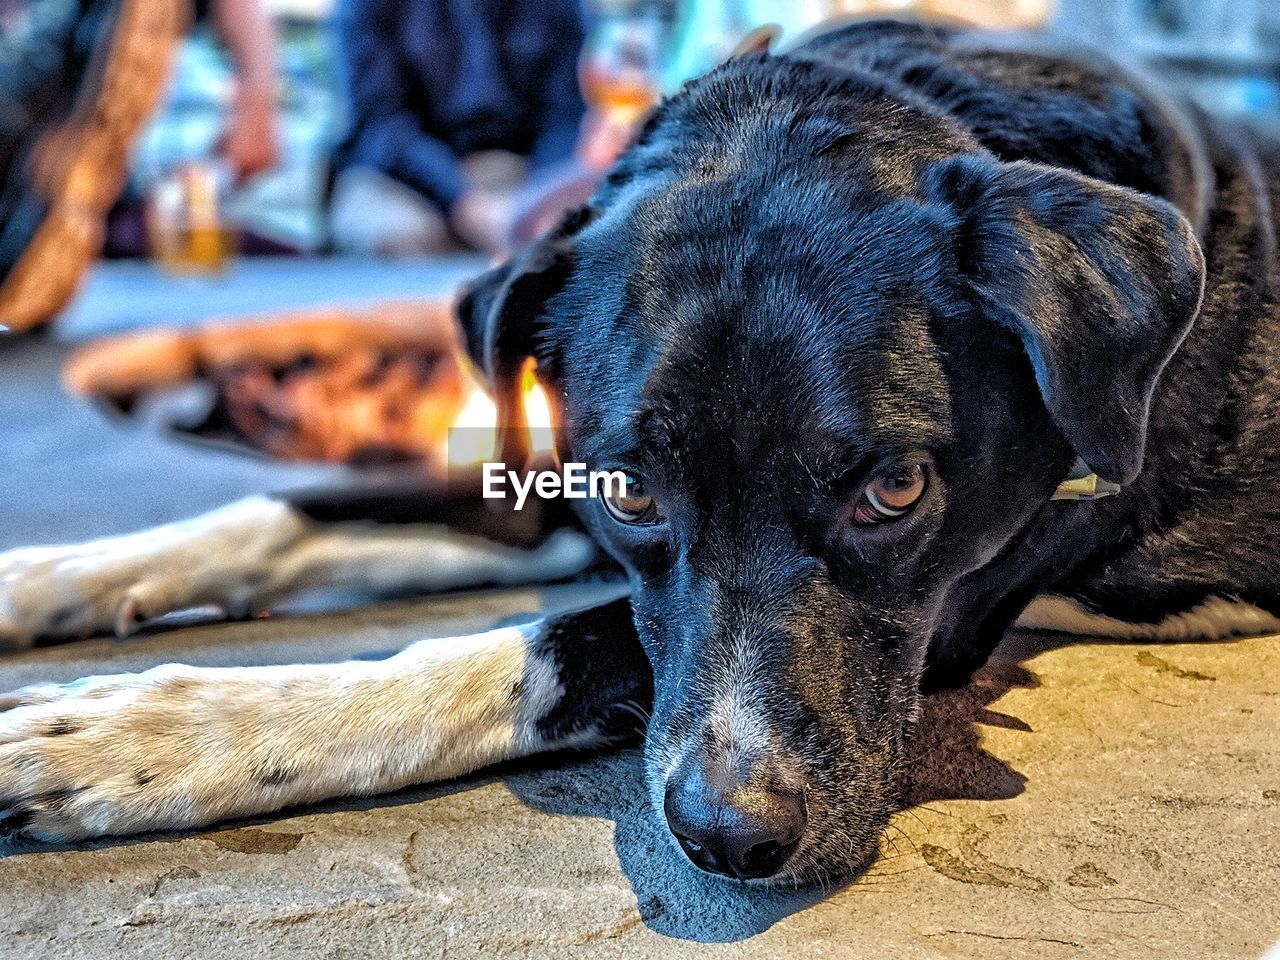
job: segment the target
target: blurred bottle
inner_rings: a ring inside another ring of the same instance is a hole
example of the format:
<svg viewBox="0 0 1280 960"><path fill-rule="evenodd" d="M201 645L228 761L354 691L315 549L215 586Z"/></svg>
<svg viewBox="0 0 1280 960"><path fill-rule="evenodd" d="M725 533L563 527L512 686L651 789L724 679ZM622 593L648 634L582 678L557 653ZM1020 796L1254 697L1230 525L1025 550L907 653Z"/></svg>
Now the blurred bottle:
<svg viewBox="0 0 1280 960"><path fill-rule="evenodd" d="M149 191L147 210L147 233L151 256L162 268L174 273L211 275L224 272L230 265L236 251L237 232L228 221L226 210L232 179L225 165L212 161L198 161L181 165L156 181Z"/></svg>
<svg viewBox="0 0 1280 960"><path fill-rule="evenodd" d="M661 76L666 27L661 5L650 0L599 0L593 5L594 25L586 41L580 60L579 79L588 110L579 157L590 169L606 169L627 146L640 126L661 97Z"/></svg>

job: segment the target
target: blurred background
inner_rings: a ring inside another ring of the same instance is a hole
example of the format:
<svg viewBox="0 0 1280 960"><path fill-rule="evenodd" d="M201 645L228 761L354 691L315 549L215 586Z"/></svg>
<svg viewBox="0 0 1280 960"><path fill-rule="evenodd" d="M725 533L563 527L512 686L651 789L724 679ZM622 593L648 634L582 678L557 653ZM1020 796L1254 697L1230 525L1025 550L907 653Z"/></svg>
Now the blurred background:
<svg viewBox="0 0 1280 960"><path fill-rule="evenodd" d="M1280 6L1255 0L814 0L589 0L583 9L588 56L583 73L596 61L607 74L610 60L627 55L643 63L656 92L668 92L727 53L750 28L767 22L781 25L783 45L828 17L876 13L941 15L1000 28L1034 28L1094 45L1112 54L1151 62L1217 111L1251 115L1260 123L1275 123L1280 116ZM324 210L332 153L350 119L342 83L339 11L332 0L263 0L279 32L280 157L278 165L235 192L230 214L250 230L300 251L319 251L330 242ZM136 147L131 174L138 190L183 163L213 155L235 95L234 71L214 29L201 23L183 43L167 97ZM594 109L610 110L607 77L586 88ZM644 107L648 90L636 94Z"/></svg>
<svg viewBox="0 0 1280 960"><path fill-rule="evenodd" d="M16 334L49 328L56 340L90 345L66 355L60 378L72 392L136 414L140 398L200 379L206 388L193 408L171 407L159 418L192 434L279 457L342 462L429 457L447 425L481 402L451 353L451 300L487 263L535 237L587 197L657 102L770 28L774 49L785 49L824 21L879 15L941 19L1002 30L1039 31L1073 49L1087 44L1119 60L1144 62L1212 111L1280 129L1280 6L1256 0L0 0L0 324ZM15 352L0 358L27 372L37 362ZM64 353L43 356L48 380Z"/></svg>

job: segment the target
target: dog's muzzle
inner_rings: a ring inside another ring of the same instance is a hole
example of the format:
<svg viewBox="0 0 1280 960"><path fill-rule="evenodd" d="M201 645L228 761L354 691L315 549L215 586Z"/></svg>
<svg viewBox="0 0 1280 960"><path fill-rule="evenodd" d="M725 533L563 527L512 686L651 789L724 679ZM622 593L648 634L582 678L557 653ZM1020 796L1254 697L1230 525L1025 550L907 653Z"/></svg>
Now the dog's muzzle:
<svg viewBox="0 0 1280 960"><path fill-rule="evenodd" d="M749 785L762 777L729 775L714 783L708 778L706 765L695 757L685 760L672 775L666 787L664 809L671 832L690 861L703 870L744 880L768 878L778 873L798 847L808 819L802 795Z"/></svg>

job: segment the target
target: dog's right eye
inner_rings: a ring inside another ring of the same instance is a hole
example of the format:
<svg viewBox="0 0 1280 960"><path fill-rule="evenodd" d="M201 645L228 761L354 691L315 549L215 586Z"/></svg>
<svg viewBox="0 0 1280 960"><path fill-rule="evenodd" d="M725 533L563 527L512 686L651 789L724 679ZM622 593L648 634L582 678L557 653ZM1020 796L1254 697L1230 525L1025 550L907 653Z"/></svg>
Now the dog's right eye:
<svg viewBox="0 0 1280 960"><path fill-rule="evenodd" d="M927 487L929 475L927 465L920 462L904 462L876 475L868 482L853 513L853 522L856 526L867 527L894 521L908 515L921 500Z"/></svg>
<svg viewBox="0 0 1280 960"><path fill-rule="evenodd" d="M660 522L662 518L653 497L646 492L643 482L640 478L628 474L625 487L621 492L607 487L601 492L601 499L607 513L618 522L630 525L646 525Z"/></svg>

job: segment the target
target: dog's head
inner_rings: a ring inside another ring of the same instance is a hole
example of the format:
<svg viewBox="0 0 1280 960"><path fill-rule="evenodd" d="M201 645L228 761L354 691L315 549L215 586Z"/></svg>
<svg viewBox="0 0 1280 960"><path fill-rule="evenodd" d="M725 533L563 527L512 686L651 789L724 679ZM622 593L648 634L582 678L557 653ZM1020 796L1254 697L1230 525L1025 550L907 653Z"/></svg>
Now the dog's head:
<svg viewBox="0 0 1280 960"><path fill-rule="evenodd" d="M1168 203L1062 170L995 159L944 118L866 81L815 79L807 69L754 62L721 68L665 107L592 202L534 248L481 280L461 306L472 350L502 392L512 392L520 361L533 354L560 401L570 456L593 469L624 469L634 482L625 495L583 504L583 520L630 574L637 626L653 667L656 693L645 753L650 789L684 849L699 866L744 877L807 880L851 870L869 852L895 801L894 774L919 696L919 679L933 628L957 580L991 561L1042 509L1078 455L1107 480L1130 482L1141 467L1149 403L1157 378L1198 310L1204 267L1191 227Z"/></svg>

